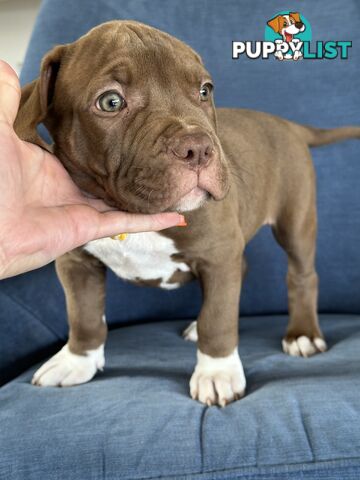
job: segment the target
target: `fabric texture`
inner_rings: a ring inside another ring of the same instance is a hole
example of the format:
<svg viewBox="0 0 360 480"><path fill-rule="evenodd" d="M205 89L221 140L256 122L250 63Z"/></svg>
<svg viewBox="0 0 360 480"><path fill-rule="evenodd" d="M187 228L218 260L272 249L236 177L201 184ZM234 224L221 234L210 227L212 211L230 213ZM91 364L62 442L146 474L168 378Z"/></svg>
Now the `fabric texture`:
<svg viewBox="0 0 360 480"><path fill-rule="evenodd" d="M70 388L40 388L29 384L35 367L0 389L0 480L101 480L162 478L167 479L295 479L358 479L360 475L360 380L359 375L360 353L359 315L330 315L322 317L322 325L329 344L329 352L311 358L289 357L281 352L281 338L286 327L286 317L254 317L242 319L240 327L241 339L239 349L248 383L247 394L242 400L223 408L205 406L190 399L188 383L195 361L196 344L182 340L180 334L189 321L171 321L121 327L111 332L106 348L106 368L88 384Z"/></svg>

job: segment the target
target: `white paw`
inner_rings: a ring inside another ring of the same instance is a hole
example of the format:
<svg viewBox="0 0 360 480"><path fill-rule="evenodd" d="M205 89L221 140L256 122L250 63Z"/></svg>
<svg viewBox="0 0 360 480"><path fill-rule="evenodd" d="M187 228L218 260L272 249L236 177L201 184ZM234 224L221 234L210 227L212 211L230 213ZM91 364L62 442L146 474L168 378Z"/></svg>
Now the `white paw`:
<svg viewBox="0 0 360 480"><path fill-rule="evenodd" d="M276 51L278 52L274 53L274 56L279 60L283 60L284 58L284 56L282 52L280 51Z"/></svg>
<svg viewBox="0 0 360 480"><path fill-rule="evenodd" d="M227 404L244 396L245 392L246 382L242 364L236 347L233 353L226 357L215 358L202 353L198 350L197 355L198 361L195 369L190 381L190 391L192 399L197 399L208 406L217 404L223 407Z"/></svg>
<svg viewBox="0 0 360 480"><path fill-rule="evenodd" d="M184 330L182 334L184 339L188 341L196 342L198 341L197 326L197 321L192 321L189 326Z"/></svg>
<svg viewBox="0 0 360 480"><path fill-rule="evenodd" d="M104 344L94 350L87 351L85 355L78 355L70 352L67 343L62 349L39 368L34 375L31 384L39 386L70 386L80 384L87 382L93 378L97 370L102 370L105 364L104 353Z"/></svg>
<svg viewBox="0 0 360 480"><path fill-rule="evenodd" d="M291 341L284 339L282 341L283 352L293 356L299 356L308 357L313 355L317 353L326 351L327 347L326 343L321 337L317 337L312 340L306 336L301 336L296 339Z"/></svg>

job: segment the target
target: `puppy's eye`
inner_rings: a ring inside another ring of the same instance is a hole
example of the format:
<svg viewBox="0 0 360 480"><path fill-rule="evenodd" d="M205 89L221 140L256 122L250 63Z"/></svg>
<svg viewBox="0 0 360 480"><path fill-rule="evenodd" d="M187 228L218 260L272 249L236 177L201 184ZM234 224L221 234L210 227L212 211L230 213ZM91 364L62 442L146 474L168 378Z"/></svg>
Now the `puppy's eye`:
<svg viewBox="0 0 360 480"><path fill-rule="evenodd" d="M213 88L212 84L208 83L205 83L200 89L200 100L203 101L207 101L210 97Z"/></svg>
<svg viewBox="0 0 360 480"><path fill-rule="evenodd" d="M125 107L126 105L125 99L119 94L115 91L109 91L102 94L98 99L96 103L96 107L101 110L107 112L113 112L118 111Z"/></svg>

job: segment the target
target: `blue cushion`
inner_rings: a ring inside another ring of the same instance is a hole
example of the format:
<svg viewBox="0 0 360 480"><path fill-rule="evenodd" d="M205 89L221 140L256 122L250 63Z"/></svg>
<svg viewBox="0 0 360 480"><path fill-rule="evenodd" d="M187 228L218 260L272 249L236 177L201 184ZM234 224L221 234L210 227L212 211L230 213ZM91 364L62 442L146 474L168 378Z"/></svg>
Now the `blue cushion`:
<svg viewBox="0 0 360 480"><path fill-rule="evenodd" d="M196 345L181 339L180 332L188 323L184 321L172 321L122 327L111 332L106 349L107 364L103 373L99 373L91 383L71 388L39 388L29 383L35 367L0 389L0 478L5 480L100 480L165 478L185 479L305 479L350 480L360 479L360 382L359 375L360 353L360 315L324 315L321 320L330 349L326 353L310 358L289 357L281 352L280 341L286 326L286 318L271 316L242 319L240 353L248 380L248 390L245 398L224 408L207 407L190 399L187 385L195 362Z"/></svg>

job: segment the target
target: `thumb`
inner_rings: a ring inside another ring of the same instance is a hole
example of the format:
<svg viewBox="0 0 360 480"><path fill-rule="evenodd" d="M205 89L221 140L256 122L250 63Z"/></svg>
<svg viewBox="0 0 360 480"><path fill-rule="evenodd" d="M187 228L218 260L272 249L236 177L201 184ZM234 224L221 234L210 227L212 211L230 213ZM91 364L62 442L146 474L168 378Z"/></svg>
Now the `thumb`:
<svg viewBox="0 0 360 480"><path fill-rule="evenodd" d="M18 111L21 95L21 91L17 75L10 65L0 59L0 121L8 123L9 125L13 125Z"/></svg>

